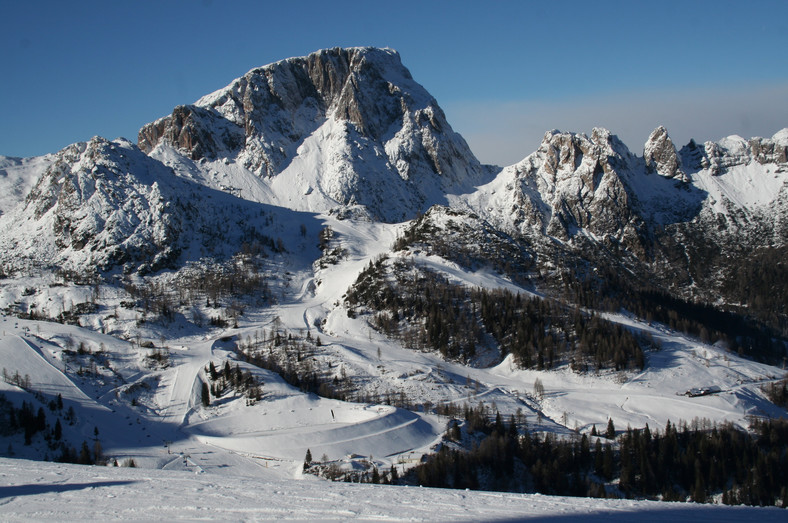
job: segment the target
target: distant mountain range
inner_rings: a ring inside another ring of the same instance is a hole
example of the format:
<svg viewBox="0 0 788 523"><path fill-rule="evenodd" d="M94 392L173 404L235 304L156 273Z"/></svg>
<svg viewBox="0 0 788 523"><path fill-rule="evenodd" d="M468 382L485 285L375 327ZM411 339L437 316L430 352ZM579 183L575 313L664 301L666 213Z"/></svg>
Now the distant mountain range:
<svg viewBox="0 0 788 523"><path fill-rule="evenodd" d="M7 274L46 266L122 268L125 273L175 267L187 260L197 230L208 231L232 203L254 215L253 202L298 211L332 214L393 222L408 221L438 204L468 214L532 249L536 267L586 267L582 281L600 264L639 287L646 281L679 298L733 307L760 318L770 317L770 324L786 334L785 272L774 264L784 255L788 231L788 128L767 139L730 137L719 142L691 143L677 150L663 126L652 132L640 155L633 153L608 130L596 128L590 135L549 131L537 151L505 169L480 164L461 137L452 130L436 100L414 81L394 50L354 48L325 50L258 68L191 105L182 106L140 130L138 144L96 138L36 161L4 159L5 182L15 184L19 206L12 211L14 200L5 203L0 236L2 266ZM244 231L222 237L223 250L236 251ZM765 309L751 288L770 289ZM747 266L747 283L738 282Z"/></svg>

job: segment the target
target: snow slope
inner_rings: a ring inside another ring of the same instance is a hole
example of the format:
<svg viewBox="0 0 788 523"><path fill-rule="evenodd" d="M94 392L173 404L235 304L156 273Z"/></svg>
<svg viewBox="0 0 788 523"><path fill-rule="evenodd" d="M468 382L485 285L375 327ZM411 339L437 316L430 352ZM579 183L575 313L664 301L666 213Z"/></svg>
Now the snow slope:
<svg viewBox="0 0 788 523"><path fill-rule="evenodd" d="M551 520L559 517L561 521L626 521L659 522L667 520L717 523L753 521L763 522L784 521L784 511L776 508L736 507L626 500L604 500L483 492L477 492L293 480L263 476L256 478L108 467L103 468L26 461L0 458L0 518L9 521L114 521L118 520L173 521L215 520L230 521L288 520L307 521L331 520L388 521L504 521Z"/></svg>
<svg viewBox="0 0 788 523"><path fill-rule="evenodd" d="M342 296L362 270L388 248L402 227L363 221L323 218L335 231L334 243L346 252L340 264L293 272L276 305L243 315L236 330L207 332L158 329L149 333L158 347L160 335L169 349L169 368L150 368L145 357L152 350L135 347L133 343L78 327L9 318L3 322L5 334L0 340L4 367L32 377L32 388L47 394L63 393L64 398L81 408L89 428L99 425L106 454L113 456L136 456L144 466L173 468L174 460L168 452L187 455L206 472L231 467L238 471L255 470L263 460L291 470L310 448L314 455L340 459L352 454L372 456L384 467L397 462L400 455L426 452L437 442L448 420L385 406L339 402L304 394L283 382L278 375L239 363L263 380L264 399L249 407L242 396L227 396L206 409L201 406L199 391L208 362L236 361L232 342L221 341L227 336L240 341L275 328L302 333L309 329L323 341L314 361L350 378L362 394L375 397L401 393L418 404L485 403L508 415L521 410L532 428L564 434L604 427L609 417L618 426L663 428L668 421L690 421L697 417L747 427L749 416L782 416L786 413L768 402L759 388L783 376L781 369L745 360L725 350L625 315L610 315L606 318L634 331L649 333L663 348L647 353L647 369L640 374L626 373L577 374L565 368L550 372L514 369L509 358L494 367L471 367L443 360L439 354L411 350L373 330L364 318L350 318L342 304ZM471 286L516 290L518 286L486 269L470 271L441 258L404 251L399 256L445 275L453 282ZM90 380L76 376L77 366L89 363L66 358L66 349L82 342L94 350L103 345L110 357L106 380ZM720 386L720 394L693 398L683 395L690 387ZM543 399L533 396L533 384L538 377L546 389ZM41 299L47 295L22 296L14 293L8 299ZM128 422L119 427L112 421L120 415ZM305 262L292 260L290 267L303 267ZM52 287L49 292L65 291L69 287Z"/></svg>
<svg viewBox="0 0 788 523"><path fill-rule="evenodd" d="M20 158L0 156L0 215L4 215L24 200L40 175L54 159L53 154L29 158Z"/></svg>

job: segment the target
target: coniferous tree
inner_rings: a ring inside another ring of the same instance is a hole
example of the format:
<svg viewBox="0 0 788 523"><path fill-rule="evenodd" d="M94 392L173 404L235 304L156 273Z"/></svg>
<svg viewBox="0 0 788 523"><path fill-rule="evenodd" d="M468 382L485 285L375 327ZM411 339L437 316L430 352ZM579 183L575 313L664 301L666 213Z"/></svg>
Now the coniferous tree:
<svg viewBox="0 0 788 523"><path fill-rule="evenodd" d="M603 477L607 480L611 480L613 478L614 470L614 460L613 451L611 446L609 443L605 445L604 449L602 465L602 473Z"/></svg>
<svg viewBox="0 0 788 523"><path fill-rule="evenodd" d="M616 434L615 429L615 427L612 418L609 418L605 434L606 439L615 439Z"/></svg>
<svg viewBox="0 0 788 523"><path fill-rule="evenodd" d="M46 429L46 416L43 407L39 407L36 418L35 423L35 431L42 431Z"/></svg>
<svg viewBox="0 0 788 523"><path fill-rule="evenodd" d="M103 459L103 450L101 444L99 440L94 441L94 454L93 452L94 460L93 458L94 463L101 463Z"/></svg>
<svg viewBox="0 0 788 523"><path fill-rule="evenodd" d="M93 462L89 448L86 441L83 441L82 445L78 459L78 463L85 465L92 464Z"/></svg>
<svg viewBox="0 0 788 523"><path fill-rule="evenodd" d="M210 404L210 392L207 383L202 382L201 389L201 400L203 407L208 407Z"/></svg>
<svg viewBox="0 0 788 523"><path fill-rule="evenodd" d="M603 476L603 450L601 440L597 437L594 449L594 470L595 474L599 476Z"/></svg>
<svg viewBox="0 0 788 523"><path fill-rule="evenodd" d="M73 406L70 406L67 411L65 418L69 423L71 425L73 425L76 421L76 414Z"/></svg>

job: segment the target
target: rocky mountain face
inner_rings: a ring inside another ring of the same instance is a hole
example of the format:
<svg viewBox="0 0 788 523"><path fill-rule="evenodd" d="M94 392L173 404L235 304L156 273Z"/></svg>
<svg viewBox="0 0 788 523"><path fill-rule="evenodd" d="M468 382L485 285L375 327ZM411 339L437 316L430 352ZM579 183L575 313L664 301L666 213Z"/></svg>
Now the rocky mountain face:
<svg viewBox="0 0 788 523"><path fill-rule="evenodd" d="M143 127L139 134L139 147L148 154L162 144L173 147L195 160L229 159L260 176L280 194L279 185L302 185L305 193L323 195L334 202L319 204L313 210L324 210L332 205L362 204L377 218L395 222L409 217L440 199L443 193L467 189L481 182L488 173L479 163L462 138L453 132L437 102L413 79L396 52L386 49L352 48L320 51L303 58L293 58L252 70L223 89L201 99L194 105L177 107L171 115ZM386 206L394 193L397 203L396 209Z"/></svg>
<svg viewBox="0 0 788 523"><path fill-rule="evenodd" d="M642 222L634 211L631 192L627 190L621 174L635 159L623 144L607 130L595 129L590 138L583 135L553 131L546 134L538 150L516 165L505 168L495 181L482 188L466 200L468 206L501 226L524 236L551 236L565 241L580 231L588 231L600 236L610 235L621 239L625 237L635 240Z"/></svg>
<svg viewBox="0 0 788 523"><path fill-rule="evenodd" d="M763 295L784 295L784 286L774 274L786 275L780 267L766 269L784 256L788 238L785 222L788 188L788 166L784 161L788 135L784 130L769 139L732 137L700 146L692 142L677 152L666 130L660 126L648 137L642 157L634 154L606 129L594 129L590 137L576 133L547 132L538 150L517 164L503 169L496 179L470 195L452 201L456 207L475 214L522 242L527 242L535 256L535 275L561 274L540 282L555 289L566 285L567 280L599 289L608 285L610 275L627 288L651 288L686 300L744 305L752 316L771 315L775 307L782 311L780 320L772 323L786 329L785 306Z"/></svg>
<svg viewBox="0 0 788 523"><path fill-rule="evenodd" d="M651 133L644 147L644 158L647 171L652 173L655 172L668 178L675 179L686 182L688 179L686 175L680 168L680 160L675 147L665 128L660 126Z"/></svg>
<svg viewBox="0 0 788 523"><path fill-rule="evenodd" d="M87 142L75 144L57 153L38 179L23 202L0 222L0 243L4 248L0 258L5 273L38 272L42 269L93 274L120 269L126 273L149 273L204 257L226 258L238 251L243 242L274 243L261 232L269 228L271 218L263 205L242 200L188 181L160 162L147 156L133 144L125 140L110 141L97 137Z"/></svg>
<svg viewBox="0 0 788 523"><path fill-rule="evenodd" d="M53 162L43 173L22 204L4 223L2 239L13 242L15 256L6 259L6 268L18 268L18 264L75 265L77 260L102 268L128 260L147 261L160 268L160 261L171 257L180 233L182 216L172 200L173 194L160 189L173 175L157 162L150 159L128 142L113 143L101 138L95 138L89 142L72 145L57 153ZM15 234L16 231L28 231L34 227L37 234Z"/></svg>

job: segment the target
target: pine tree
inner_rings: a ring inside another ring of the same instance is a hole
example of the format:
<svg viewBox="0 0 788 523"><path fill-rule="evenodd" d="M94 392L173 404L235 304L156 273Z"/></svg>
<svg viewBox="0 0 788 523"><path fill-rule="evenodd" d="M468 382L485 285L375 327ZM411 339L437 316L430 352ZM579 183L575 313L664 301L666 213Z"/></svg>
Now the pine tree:
<svg viewBox="0 0 788 523"><path fill-rule="evenodd" d="M536 378L534 382L534 396L539 399L543 399L545 391L543 384L540 378Z"/></svg>
<svg viewBox="0 0 788 523"><path fill-rule="evenodd" d="M205 382L202 382L201 391L201 397L202 405L207 408L210 404L210 392L208 386Z"/></svg>
<svg viewBox="0 0 788 523"><path fill-rule="evenodd" d="M603 476L603 450L602 445L600 439L596 439L594 450L594 472L599 476Z"/></svg>
<svg viewBox="0 0 788 523"><path fill-rule="evenodd" d="M609 418L605 434L606 439L615 439L616 434L614 424L612 418Z"/></svg>
<svg viewBox="0 0 788 523"><path fill-rule="evenodd" d="M462 436L461 435L461 431L459 425L456 420L455 420L452 425L452 426L449 431L449 437L454 441L460 441Z"/></svg>
<svg viewBox="0 0 788 523"><path fill-rule="evenodd" d="M614 465L613 460L613 451L610 444L606 444L604 448L602 468L602 472L604 477L608 480L612 479L613 475L613 469Z"/></svg>
<svg viewBox="0 0 788 523"><path fill-rule="evenodd" d="M42 431L46 429L46 416L43 407L40 407L37 412L35 424L35 431Z"/></svg>
<svg viewBox="0 0 788 523"><path fill-rule="evenodd" d="M501 416L499 411L496 411L496 415L494 427L494 431L497 435L502 436L505 432L505 431Z"/></svg>
<svg viewBox="0 0 788 523"><path fill-rule="evenodd" d="M695 470L696 472L695 477L695 481L692 493L692 500L698 503L706 503L706 497L705 486L703 480L702 474L699 473L701 469L700 462L696 459Z"/></svg>
<svg viewBox="0 0 788 523"><path fill-rule="evenodd" d="M78 460L79 464L87 465L93 463L93 461L86 441L83 441Z"/></svg>
<svg viewBox="0 0 788 523"><path fill-rule="evenodd" d="M101 462L103 458L103 450L100 441L96 440L94 443L94 462L98 463L102 463Z"/></svg>
<svg viewBox="0 0 788 523"><path fill-rule="evenodd" d="M312 457L311 450L307 449L304 462L304 470L307 470L312 463Z"/></svg>

